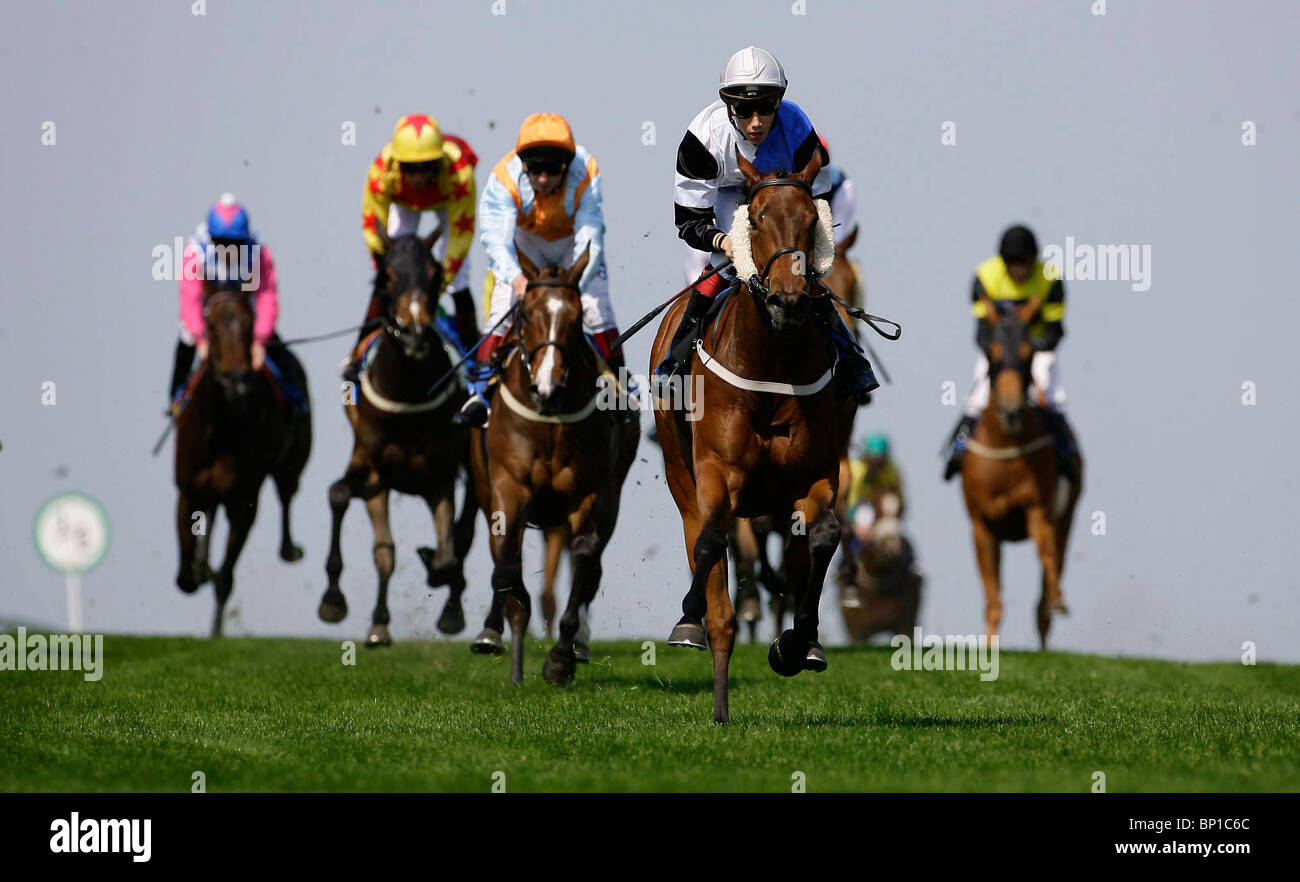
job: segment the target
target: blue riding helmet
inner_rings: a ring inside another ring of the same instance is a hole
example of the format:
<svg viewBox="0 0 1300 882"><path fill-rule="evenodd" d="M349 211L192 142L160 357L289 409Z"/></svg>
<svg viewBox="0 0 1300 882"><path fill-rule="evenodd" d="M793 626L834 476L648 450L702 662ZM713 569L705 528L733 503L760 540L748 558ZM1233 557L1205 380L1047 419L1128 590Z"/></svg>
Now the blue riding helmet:
<svg viewBox="0 0 1300 882"><path fill-rule="evenodd" d="M888 438L883 434L877 433L869 436L865 441L862 448L864 455L874 457L888 457L890 450L890 446Z"/></svg>
<svg viewBox="0 0 1300 882"><path fill-rule="evenodd" d="M209 236L214 240L245 241L251 238L251 231L248 214L231 193L224 193L209 211L206 222Z"/></svg>

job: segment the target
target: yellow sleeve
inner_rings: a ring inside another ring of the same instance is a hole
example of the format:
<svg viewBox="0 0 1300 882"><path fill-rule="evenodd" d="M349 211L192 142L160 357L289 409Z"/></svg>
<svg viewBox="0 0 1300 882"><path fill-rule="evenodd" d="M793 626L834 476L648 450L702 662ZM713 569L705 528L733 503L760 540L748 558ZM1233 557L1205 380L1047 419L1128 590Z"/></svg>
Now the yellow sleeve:
<svg viewBox="0 0 1300 882"><path fill-rule="evenodd" d="M385 187L385 178L387 170L387 155L391 147L387 144L369 168L362 201L363 221L363 235L369 249L375 253L383 253L384 249L379 230L387 230L389 208L391 204L391 197Z"/></svg>
<svg viewBox="0 0 1300 882"><path fill-rule="evenodd" d="M850 512L860 503L868 501L865 497L865 481L868 469L865 462L853 458L850 462L850 486L848 498L848 508Z"/></svg>
<svg viewBox="0 0 1300 882"><path fill-rule="evenodd" d="M467 258L474 237L476 197L475 170L472 153L467 156L453 140L447 138L444 142L444 149L449 161L446 165L447 182L443 186L444 191L451 194L446 203L448 223L448 242L444 260L447 283L451 282Z"/></svg>

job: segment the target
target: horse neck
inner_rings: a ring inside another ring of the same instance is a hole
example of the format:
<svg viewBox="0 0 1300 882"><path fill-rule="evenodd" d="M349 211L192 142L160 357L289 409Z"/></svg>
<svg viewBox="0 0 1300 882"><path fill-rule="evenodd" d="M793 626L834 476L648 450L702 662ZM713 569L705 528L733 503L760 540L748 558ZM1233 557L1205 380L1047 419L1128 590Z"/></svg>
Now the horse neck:
<svg viewBox="0 0 1300 882"><path fill-rule="evenodd" d="M811 318L800 328L788 334L778 335L772 331L760 313L761 308L747 287L742 285L732 296L733 302L724 305L718 318L706 328L703 340L705 350L734 372L751 379L782 380L797 383L811 382L831 365L826 340Z"/></svg>
<svg viewBox="0 0 1300 882"><path fill-rule="evenodd" d="M398 401L420 401L428 397L428 387L450 367L440 340L435 342L433 351L427 359L419 361L407 357L399 345L385 332L381 337L368 371L370 382L381 395Z"/></svg>

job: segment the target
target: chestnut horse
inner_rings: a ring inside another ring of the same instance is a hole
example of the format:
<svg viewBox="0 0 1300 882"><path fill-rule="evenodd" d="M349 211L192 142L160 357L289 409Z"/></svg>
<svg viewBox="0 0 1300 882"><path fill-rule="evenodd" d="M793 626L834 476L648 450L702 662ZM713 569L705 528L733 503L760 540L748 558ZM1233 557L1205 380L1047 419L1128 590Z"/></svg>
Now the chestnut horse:
<svg viewBox="0 0 1300 882"><path fill-rule="evenodd" d="M443 269L431 253L441 229L422 239L412 233L389 241L377 270L388 305L379 339L360 373L360 390L350 390L344 408L354 435L354 447L344 476L331 485L328 498L332 514L330 550L326 565L328 584L317 613L326 622L340 622L347 614L347 604L338 582L343 566L340 544L341 528L348 504L354 498L364 498L374 533L373 557L380 583L366 646L390 646L388 588L395 564L395 547L389 521L389 491L422 497L431 510L436 533L436 549L417 548L430 587L449 586L450 591L437 625L444 634L458 634L465 626L461 596L465 588L464 561L473 539L476 501L468 480L460 516L455 518L455 489L458 475L467 468L468 435L450 422L467 397L458 382L448 382L429 397L428 389L451 370L452 361L434 327L437 298L443 286Z"/></svg>
<svg viewBox="0 0 1300 882"><path fill-rule="evenodd" d="M211 579L217 597L211 636L221 636L225 607L233 588L233 572L256 516L261 487L268 474L273 476L281 505L280 557L289 563L302 559L303 551L292 542L289 508L311 448L312 435L309 405L297 410L289 406L265 363L259 371L252 370L253 308L238 282L204 283L204 314L210 353L188 385L185 404L176 418L175 483L179 492L176 512L180 559L176 584L189 594ZM230 526L225 557L215 574L208 563L210 538L218 506L223 506ZM303 402L309 402L304 373L294 364L302 388ZM279 365L288 374L289 365Z"/></svg>
<svg viewBox="0 0 1300 882"><path fill-rule="evenodd" d="M962 480L963 494L972 524L975 548L986 599L986 632L990 637L998 633L1002 617L1000 590L1001 543L1033 538L1043 569L1041 596L1037 608L1037 623L1041 646L1045 649L1052 616L1067 614L1060 583L1074 510L1081 491L1082 459L1076 459L1076 481L1058 474L1056 452L1040 407L1029 407L1030 370L1033 348L1026 331L1040 305L1035 299L1000 316L992 302L986 302L986 319L992 328L991 340L985 352L990 368L991 399L968 442Z"/></svg>
<svg viewBox="0 0 1300 882"><path fill-rule="evenodd" d="M790 524L782 567L794 601L794 628L778 635L769 648L769 664L779 675L793 676L804 670L825 671L828 662L817 638L819 600L827 567L842 535L834 510L838 485L844 407L833 383L834 352L825 331L810 319L811 297L820 293L813 274L818 211L810 187L822 164L819 153L798 174L762 174L737 151L737 159L748 189L749 236L755 272L707 325L691 362L691 386L699 386L698 419L688 422L680 410L656 406L655 417L669 486L683 520L685 543L693 578L682 605L683 615L669 638L670 645L712 650L715 723L729 722L728 673L737 624L728 589L726 548L732 518L771 515L775 524ZM686 305L679 301L666 314L652 349L651 365L662 361Z"/></svg>
<svg viewBox="0 0 1300 882"><path fill-rule="evenodd" d="M877 633L913 635L919 610L923 578L917 566L913 547L903 531L900 514L901 502L894 492L884 492L870 502L878 516L865 536L861 536L861 549L854 555L850 555L853 581L841 586L841 610L851 643L864 643Z"/></svg>
<svg viewBox="0 0 1300 882"><path fill-rule="evenodd" d="M471 433L471 457L476 489L491 535L493 603L482 630L470 648L483 654L502 651L503 614L508 614L513 636L510 681L521 683L531 601L522 576L522 540L526 526L536 526L548 532L548 548L555 535L562 535L571 555L573 580L557 643L544 660L543 677L553 685L567 685L577 672L575 642L580 626L580 609L592 603L602 576L601 558L615 527L623 483L634 459L640 433L638 424L625 420L610 406L612 382L602 371L598 356L583 334L579 281L589 260L587 251L568 270L549 267L540 271L521 250L518 261L528 282L505 345L515 344L505 359L489 425Z"/></svg>

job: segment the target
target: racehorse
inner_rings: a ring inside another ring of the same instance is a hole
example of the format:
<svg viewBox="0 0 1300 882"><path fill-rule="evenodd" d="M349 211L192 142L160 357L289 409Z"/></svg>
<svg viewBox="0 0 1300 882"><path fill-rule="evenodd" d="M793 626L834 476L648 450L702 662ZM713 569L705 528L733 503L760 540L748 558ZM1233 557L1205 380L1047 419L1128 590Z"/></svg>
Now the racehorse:
<svg viewBox="0 0 1300 882"><path fill-rule="evenodd" d="M769 648L769 665L779 674L792 677L803 670L824 671L829 663L817 639L818 605L827 567L842 533L833 509L839 482L843 408L833 384L834 352L825 331L810 319L817 270L831 259L830 231L823 226L810 186L822 164L819 153L799 173L762 174L737 151L737 160L748 190L748 205L738 210L731 240L747 232L735 255L751 259L755 270L707 323L691 362L690 385L701 376L697 419L689 422L680 409L656 406L655 416L668 484L683 520L686 549L693 576L669 644L712 650L715 724L729 722L728 673L737 621L728 592L726 548L732 518L770 515L777 524L791 523L783 564L795 605L794 627L779 634ZM686 305L680 300L666 314L652 348L651 365L661 362Z"/></svg>
<svg viewBox="0 0 1300 882"><path fill-rule="evenodd" d="M1000 590L1001 543L1033 538L1042 566L1042 592L1037 608L1037 623L1041 647L1045 649L1052 616L1067 614L1060 583L1073 514L1082 486L1082 459L1074 452L1076 480L1058 474L1056 452L1040 407L1029 407L1030 365L1034 350L1026 331L1041 304L1033 299L1001 316L992 302L986 302L986 320L993 330L985 352L990 368L991 400L968 441L962 483L966 507L972 523L976 554L985 594L987 635L997 635L1002 617Z"/></svg>
<svg viewBox="0 0 1300 882"><path fill-rule="evenodd" d="M568 269L550 267L539 270L522 250L518 256L527 284L502 351L507 351L489 425L471 434L471 454L476 491L491 533L493 603L482 630L470 647L478 653L502 652L503 615L508 615L513 636L510 681L522 682L524 653L531 602L522 577L522 540L526 526L538 526L552 536L561 535L571 554L573 581L557 641L543 664L543 678L555 685L567 685L576 673L575 641L580 625L580 609L592 603L602 576L601 558L615 527L623 483L635 457L640 426L621 418L611 405L613 382L583 334L579 281L589 260L587 251Z"/></svg>
<svg viewBox="0 0 1300 882"><path fill-rule="evenodd" d="M909 540L903 531L899 512L902 506L896 493L888 492L871 501L872 510L879 514L861 538L861 549L849 557L853 573L852 582L841 587L841 609L850 639L853 643L863 643L877 633L912 635L918 614L923 580L915 565L915 553Z"/></svg>
<svg viewBox="0 0 1300 882"><path fill-rule="evenodd" d="M225 606L233 590L233 571L255 519L261 486L269 473L273 477L281 505L280 558L290 563L301 559L304 553L292 540L289 508L311 448L312 432L305 372L284 346L273 351L285 363L278 365L282 374L300 385L301 406L291 406L266 363L257 372L252 369L253 308L238 281L204 283L204 313L210 353L190 381L176 421L175 482L179 492L176 515L181 558L176 583L187 594L212 580L217 602L210 634L215 638L222 633ZM209 564L210 538L218 506L224 507L230 528L224 560L215 574Z"/></svg>
<svg viewBox="0 0 1300 882"><path fill-rule="evenodd" d="M460 516L454 512L457 475L467 470L468 435L450 422L467 397L459 383L447 382L430 397L428 389L452 370L452 358L434 327L436 303L443 284L443 269L431 253L441 228L424 238L411 234L388 240L378 270L387 305L380 329L367 336L355 357L370 349L359 375L359 391L350 388L344 409L354 435L354 447L343 477L331 484L328 497L332 515L330 550L326 565L328 584L317 612L322 620L334 623L346 617L347 605L338 580L343 568L340 541L342 523L350 500L364 498L374 533L373 556L379 579L378 595L365 645L390 646L388 590L396 552L389 520L389 492L395 491L423 498L433 514L437 548L417 548L430 587L449 586L449 594L437 624L442 633L458 634L465 626L461 596L465 588L464 561L473 539L476 500L467 480Z"/></svg>

